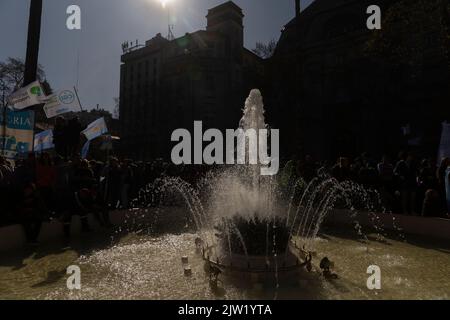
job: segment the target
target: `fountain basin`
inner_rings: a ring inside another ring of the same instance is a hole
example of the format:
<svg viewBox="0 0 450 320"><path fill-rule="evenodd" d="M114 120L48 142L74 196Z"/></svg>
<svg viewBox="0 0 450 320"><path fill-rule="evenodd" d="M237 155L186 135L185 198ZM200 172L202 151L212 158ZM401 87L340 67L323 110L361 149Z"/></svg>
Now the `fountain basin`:
<svg viewBox="0 0 450 320"><path fill-rule="evenodd" d="M260 218L258 214L248 217L237 214L231 218L224 219L214 227L217 231L215 235L218 241L218 245L223 252L227 252L228 256L234 254L238 254L246 256L261 256L266 257L284 254L288 248L290 235L290 231L286 224L285 219L275 217L270 219L264 218Z"/></svg>
<svg viewBox="0 0 450 320"><path fill-rule="evenodd" d="M230 256L229 254L216 255L213 247L203 251L203 258L206 262L205 267L207 269L211 266L219 269L226 277L249 280L252 282L265 282L272 281L276 279L280 281L287 279L292 279L298 275L299 271L303 269L302 265L303 261L297 254L298 250L293 244L289 244L289 247L285 253L274 256L248 256L241 254L234 253Z"/></svg>

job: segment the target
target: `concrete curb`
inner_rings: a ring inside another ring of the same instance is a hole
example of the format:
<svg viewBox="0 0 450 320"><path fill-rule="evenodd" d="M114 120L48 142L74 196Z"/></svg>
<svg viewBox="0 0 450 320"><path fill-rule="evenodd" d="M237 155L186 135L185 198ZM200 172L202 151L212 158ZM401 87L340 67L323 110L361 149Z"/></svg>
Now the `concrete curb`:
<svg viewBox="0 0 450 320"><path fill-rule="evenodd" d="M11 225L0 228L0 252L10 251L24 247L26 243L26 238L22 225ZM47 243L63 237L63 223L56 221L43 223L38 240L40 243ZM113 225L122 225L126 218L128 211L116 211L110 213L110 220ZM79 216L73 216L71 223L71 234L76 235L81 234L81 221ZM94 231L99 229L100 227L94 216L90 215L88 217L89 225Z"/></svg>
<svg viewBox="0 0 450 320"><path fill-rule="evenodd" d="M392 214L377 214L385 230L397 230L401 228L402 232L446 240L450 240L450 219L430 218ZM26 243L25 234L21 225L12 225L0 228L0 252L9 251L22 248ZM350 217L354 213L347 210L334 210L327 215L324 222L326 223L342 225L352 225L356 219L363 227L369 227L373 225L371 221L371 215L366 212L359 212L355 218ZM53 222L43 224L38 240L43 243L50 242L63 237L63 224L54 220ZM133 211L110 211L110 220L113 225L119 226L124 224L128 217L133 216ZM81 222L79 216L74 216L71 225L71 232L75 235L80 234L81 230ZM94 217L90 214L89 219L89 223L94 231L100 228Z"/></svg>

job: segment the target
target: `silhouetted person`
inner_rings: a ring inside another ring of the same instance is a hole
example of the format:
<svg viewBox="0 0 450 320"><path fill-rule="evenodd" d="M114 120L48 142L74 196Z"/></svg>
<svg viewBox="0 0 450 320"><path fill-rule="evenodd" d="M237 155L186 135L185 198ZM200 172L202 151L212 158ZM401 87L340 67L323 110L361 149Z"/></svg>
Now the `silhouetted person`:
<svg viewBox="0 0 450 320"><path fill-rule="evenodd" d="M340 182L350 180L351 178L350 162L348 158L342 157L340 159L339 157L337 164L333 167L332 172L333 177L340 181Z"/></svg>
<svg viewBox="0 0 450 320"><path fill-rule="evenodd" d="M394 167L390 161L389 157L385 155L377 166L377 170L378 172L381 190L380 189L382 199L387 206L392 207L394 202L393 196L394 190Z"/></svg>
<svg viewBox="0 0 450 320"><path fill-rule="evenodd" d="M66 122L64 118L62 117L59 117L55 118L55 125L53 131L53 142L55 146L55 152L59 155L65 159L66 159L68 155L67 152L67 135Z"/></svg>
<svg viewBox="0 0 450 320"><path fill-rule="evenodd" d="M447 211L447 216L449 216L450 214L450 164L449 164L446 171L446 177L445 181L446 187L446 193Z"/></svg>
<svg viewBox="0 0 450 320"><path fill-rule="evenodd" d="M448 196L446 186L446 179L447 169L449 165L450 167L450 158L446 158L442 159L441 163L436 173L436 177L438 181L438 190L440 195L441 201L441 206L444 213L446 210L450 210L450 208L448 208L448 199L447 201Z"/></svg>
<svg viewBox="0 0 450 320"><path fill-rule="evenodd" d="M16 209L17 219L19 223L23 226L28 244L32 244L33 245L37 244L37 240L39 235L43 219L46 214L46 210L44 205L42 201L39 197L38 193L34 184L28 184L23 190L21 194L20 200Z"/></svg>
<svg viewBox="0 0 450 320"><path fill-rule="evenodd" d="M406 157L402 154L401 154L394 170L397 179L401 200L402 212L405 214L415 214L415 200L417 185L416 176L416 169L414 165L414 158L410 155Z"/></svg>
<svg viewBox="0 0 450 320"><path fill-rule="evenodd" d="M434 171L428 159L423 159L418 170L418 174L417 181L418 185L417 190L417 195L416 200L418 208L423 208L424 202L426 199L431 200L429 191L435 191L436 199L438 205L439 203L439 193L437 190L438 186ZM426 196L428 192L428 197Z"/></svg>
<svg viewBox="0 0 450 320"><path fill-rule="evenodd" d="M70 120L69 120L68 124L66 128L67 141L68 151L68 155L71 157L78 155L80 147L80 140L81 140L80 136L82 129L81 123L80 123L78 118L76 117Z"/></svg>
<svg viewBox="0 0 450 320"><path fill-rule="evenodd" d="M95 195L88 189L81 189L80 191L74 192L69 191L62 195L57 199L57 210L60 216L64 226L64 235L67 241L70 237L70 230L72 218L75 215L79 215L81 220L82 232L88 232L91 230L88 223L88 214L93 213L95 202Z"/></svg>
<svg viewBox="0 0 450 320"><path fill-rule="evenodd" d="M436 217L441 216L441 207L439 199L439 194L436 190L430 189L425 192L425 194L422 207L422 216L429 217Z"/></svg>
<svg viewBox="0 0 450 320"><path fill-rule="evenodd" d="M121 190L122 172L120 164L117 158L111 157L108 164L104 169L102 176L105 177L105 182L104 189L106 202L111 208L116 209L120 200Z"/></svg>
<svg viewBox="0 0 450 320"><path fill-rule="evenodd" d="M56 169L48 153L42 153L37 161L36 166L36 185L40 195L47 207L47 208L51 208L53 205L53 195L54 189L56 182Z"/></svg>
<svg viewBox="0 0 450 320"><path fill-rule="evenodd" d="M4 157L0 156L0 202L1 206L0 215L0 227L3 223L7 223L10 219L10 215L12 214L14 204L13 195L13 191L11 187L12 183L13 173L13 169L11 165L7 161Z"/></svg>

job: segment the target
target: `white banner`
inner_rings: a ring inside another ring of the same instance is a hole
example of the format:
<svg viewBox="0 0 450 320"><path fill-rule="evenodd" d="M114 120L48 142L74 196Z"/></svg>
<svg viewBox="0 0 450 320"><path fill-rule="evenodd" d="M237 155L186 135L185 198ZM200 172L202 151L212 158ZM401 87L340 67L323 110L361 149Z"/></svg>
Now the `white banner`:
<svg viewBox="0 0 450 320"><path fill-rule="evenodd" d="M35 81L27 86L22 88L18 90L8 97L8 105L16 110L21 110L30 107L34 105L40 104L45 102L47 98L45 95L41 85L39 81Z"/></svg>
<svg viewBox="0 0 450 320"><path fill-rule="evenodd" d="M81 111L81 106L79 102L75 88L60 90L56 93L50 96L47 102L44 107L44 111L47 117L48 118L52 118L56 116L70 112L77 112Z"/></svg>

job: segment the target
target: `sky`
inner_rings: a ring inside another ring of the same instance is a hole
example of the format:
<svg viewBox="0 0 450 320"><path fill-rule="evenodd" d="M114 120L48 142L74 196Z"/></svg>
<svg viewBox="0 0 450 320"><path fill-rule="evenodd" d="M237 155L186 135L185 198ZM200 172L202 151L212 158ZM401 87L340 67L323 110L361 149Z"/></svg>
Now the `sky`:
<svg viewBox="0 0 450 320"><path fill-rule="evenodd" d="M54 90L78 85L79 96L85 109L92 109L98 104L102 107L113 112L114 104L114 97L119 97L121 44L125 41L137 41L142 43L159 33L167 35L168 15L166 6L165 10L159 0L43 0L44 5L43 10L39 59L39 63L43 66L47 79ZM234 2L242 8L245 14L244 23L245 46L251 50L257 41L267 42L273 39L278 40L282 28L295 14L295 0L235 0ZM9 57L25 58L29 6L30 0L0 0L0 62ZM181 36L188 32L206 28L206 11L226 0L170 0L171 16L173 20L175 37ZM67 15L66 10L72 3L81 7L81 30L67 30L66 25ZM303 9L314 0L302 0Z"/></svg>

